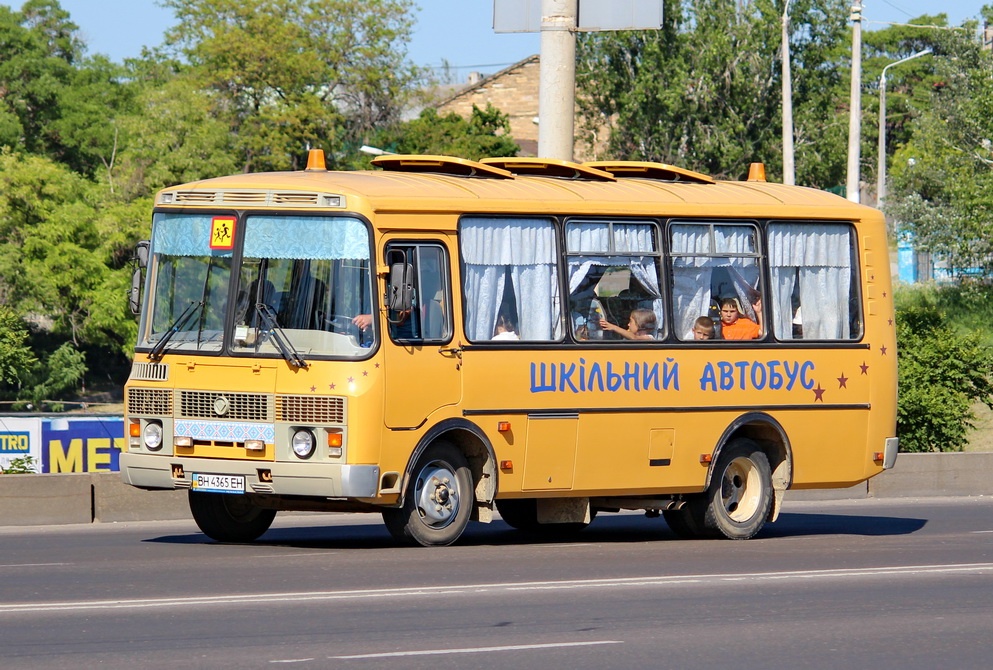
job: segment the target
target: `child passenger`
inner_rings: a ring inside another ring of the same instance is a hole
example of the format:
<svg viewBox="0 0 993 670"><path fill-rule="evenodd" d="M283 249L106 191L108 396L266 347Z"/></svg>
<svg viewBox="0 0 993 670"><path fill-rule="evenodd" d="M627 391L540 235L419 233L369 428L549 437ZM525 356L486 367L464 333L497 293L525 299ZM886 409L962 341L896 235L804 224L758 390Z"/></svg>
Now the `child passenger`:
<svg viewBox="0 0 993 670"><path fill-rule="evenodd" d="M753 305L758 322L753 321L741 315L736 298L724 298L720 300L722 338L728 340L746 340L758 338L761 334L762 316L762 305L760 296Z"/></svg>
<svg viewBox="0 0 993 670"><path fill-rule="evenodd" d="M604 319L600 319L599 324L602 329L614 332L626 339L637 340L655 340L654 336L657 326L656 314L652 310L646 309L635 309L630 314L628 326L626 330Z"/></svg>
<svg viewBox="0 0 993 670"><path fill-rule="evenodd" d="M501 314L498 318L493 335L492 340L520 340L519 336L516 331L516 327L511 317Z"/></svg>
<svg viewBox="0 0 993 670"><path fill-rule="evenodd" d="M715 324L713 320L705 315L697 318L691 330L684 339L689 340L711 340L714 336Z"/></svg>

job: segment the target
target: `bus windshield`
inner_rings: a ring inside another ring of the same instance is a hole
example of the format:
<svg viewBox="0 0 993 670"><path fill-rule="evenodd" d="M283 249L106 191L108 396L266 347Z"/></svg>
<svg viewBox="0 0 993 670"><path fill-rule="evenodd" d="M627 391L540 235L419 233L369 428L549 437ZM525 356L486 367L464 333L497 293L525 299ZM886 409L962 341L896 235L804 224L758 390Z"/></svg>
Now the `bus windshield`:
<svg viewBox="0 0 993 670"><path fill-rule="evenodd" d="M153 228L150 301L151 321L142 342L152 347L168 336L167 351L220 351L223 345L227 310L233 310L233 331L228 339L232 353L246 355L284 355L262 311L272 314L287 344L302 356L365 357L375 342L375 325L361 315L373 314L368 231L360 220L344 217L283 216L248 216L244 221L245 232L240 267L233 266L233 249L210 249L210 235L217 218L209 215L157 214Z"/></svg>

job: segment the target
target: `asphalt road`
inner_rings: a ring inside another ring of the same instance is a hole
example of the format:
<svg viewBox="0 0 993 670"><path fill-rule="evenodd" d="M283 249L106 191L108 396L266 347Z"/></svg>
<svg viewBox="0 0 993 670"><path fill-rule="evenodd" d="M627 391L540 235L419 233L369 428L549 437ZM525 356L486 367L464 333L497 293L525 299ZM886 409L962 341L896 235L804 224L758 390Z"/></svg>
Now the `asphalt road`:
<svg viewBox="0 0 993 670"><path fill-rule="evenodd" d="M682 541L670 533L662 520L633 515L604 515L574 540L549 541L523 536L500 522L473 525L456 547L397 548L375 516L286 515L255 545L219 545L199 534L191 521L0 529L0 666L4 668L401 668L405 670L480 667L561 669L608 668L885 668L993 668L993 500L986 498L788 502L780 519L751 541Z"/></svg>

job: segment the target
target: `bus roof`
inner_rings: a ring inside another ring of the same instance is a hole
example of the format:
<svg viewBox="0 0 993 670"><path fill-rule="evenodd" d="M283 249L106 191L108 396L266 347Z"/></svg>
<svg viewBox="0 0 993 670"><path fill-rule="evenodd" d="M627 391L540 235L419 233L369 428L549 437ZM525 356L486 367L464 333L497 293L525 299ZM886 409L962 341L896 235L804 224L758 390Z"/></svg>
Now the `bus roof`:
<svg viewBox="0 0 993 670"><path fill-rule="evenodd" d="M840 196L810 188L756 181L672 181L638 176L637 171L616 180L563 178L526 172L509 176L495 174L447 174L422 166L411 171L393 170L347 171L308 170L291 172L253 173L214 178L165 189L156 196L156 205L253 208L278 206L283 209L310 208L335 203L346 211L449 213L537 214L743 218L866 219L882 215L877 210L850 202ZM314 195L312 203L300 193ZM459 165L473 162L459 159Z"/></svg>

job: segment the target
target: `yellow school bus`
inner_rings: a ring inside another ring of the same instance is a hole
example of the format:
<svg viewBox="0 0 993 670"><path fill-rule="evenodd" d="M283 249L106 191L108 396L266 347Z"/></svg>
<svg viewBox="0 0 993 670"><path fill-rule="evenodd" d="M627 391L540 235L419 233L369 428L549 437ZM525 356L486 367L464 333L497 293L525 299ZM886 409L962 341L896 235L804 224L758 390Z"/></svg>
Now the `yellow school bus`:
<svg viewBox="0 0 993 670"><path fill-rule="evenodd" d="M120 459L123 481L142 489L188 489L191 512L202 532L219 541L252 541L266 531L278 510L379 512L393 537L415 545L447 545L457 540L469 521L490 522L495 509L506 523L524 531L546 533L581 530L598 514L634 509L663 518L679 536L747 539L777 517L786 490L852 486L892 466L896 457L896 350L886 233L881 213L825 192L766 182L759 164L746 181L721 181L670 165L627 161L579 163L533 158L468 160L441 156L382 155L370 171L328 172L321 152L312 152L306 171L220 177L165 189L156 195L150 242L139 244L130 300L141 318L135 358L126 390L127 451Z"/></svg>

